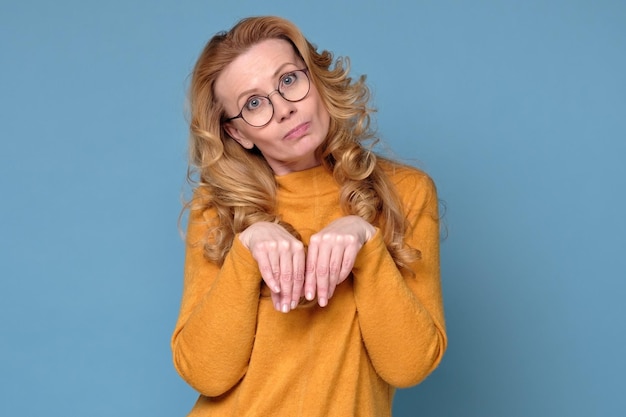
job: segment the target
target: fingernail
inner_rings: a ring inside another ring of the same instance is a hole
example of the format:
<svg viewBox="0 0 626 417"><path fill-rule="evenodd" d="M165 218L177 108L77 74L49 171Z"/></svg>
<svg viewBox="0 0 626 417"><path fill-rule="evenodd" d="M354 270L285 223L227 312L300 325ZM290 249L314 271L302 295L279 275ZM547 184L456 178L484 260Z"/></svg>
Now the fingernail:
<svg viewBox="0 0 626 417"><path fill-rule="evenodd" d="M310 301L313 300L314 297L312 292L307 292L306 295L306 299Z"/></svg>
<svg viewBox="0 0 626 417"><path fill-rule="evenodd" d="M289 306L286 302L285 304L283 304L282 308L282 312L285 313L289 312Z"/></svg>
<svg viewBox="0 0 626 417"><path fill-rule="evenodd" d="M324 298L320 298L319 300L319 304L321 307L325 307L327 304L327 300Z"/></svg>
<svg viewBox="0 0 626 417"><path fill-rule="evenodd" d="M296 308L298 303L296 302L298 301L292 300L291 305L291 309L295 309Z"/></svg>
<svg viewBox="0 0 626 417"><path fill-rule="evenodd" d="M274 308L278 311L281 311L280 307L280 303L277 302L274 307L276 307Z"/></svg>
<svg viewBox="0 0 626 417"><path fill-rule="evenodd" d="M280 293L281 289L279 285L275 285L274 290L274 292L279 293Z"/></svg>

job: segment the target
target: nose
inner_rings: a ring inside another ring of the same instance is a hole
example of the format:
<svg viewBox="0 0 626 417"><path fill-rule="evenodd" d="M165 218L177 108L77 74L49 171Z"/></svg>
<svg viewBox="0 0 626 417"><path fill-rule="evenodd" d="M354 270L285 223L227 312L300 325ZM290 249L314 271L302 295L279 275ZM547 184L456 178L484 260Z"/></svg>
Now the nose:
<svg viewBox="0 0 626 417"><path fill-rule="evenodd" d="M297 111L296 103L285 99L278 91L271 94L271 100L274 110L274 118L279 122L289 119L289 117Z"/></svg>

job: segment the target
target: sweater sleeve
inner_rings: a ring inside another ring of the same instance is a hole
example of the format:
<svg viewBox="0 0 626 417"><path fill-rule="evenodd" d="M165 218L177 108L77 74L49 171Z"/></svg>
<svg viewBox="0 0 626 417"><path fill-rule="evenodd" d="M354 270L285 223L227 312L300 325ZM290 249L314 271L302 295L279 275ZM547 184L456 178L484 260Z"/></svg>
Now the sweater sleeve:
<svg viewBox="0 0 626 417"><path fill-rule="evenodd" d="M355 297L362 336L368 354L377 373L389 384L398 387L408 387L420 382L437 367L447 346L440 278L439 259L439 235L438 202L434 183L427 175L420 173L407 175L397 185L410 225L405 237L406 243L421 252L421 257L409 266L416 275L402 274L397 268L385 245L380 231L361 249L353 268Z"/></svg>
<svg viewBox="0 0 626 417"><path fill-rule="evenodd" d="M183 294L179 316L171 341L174 365L181 377L191 386L205 396L218 396L232 388L246 373L254 339L261 280L257 265L248 250L235 238L231 249L221 268L204 257L201 241L211 220L216 218L211 211L192 210L190 214L186 245Z"/></svg>

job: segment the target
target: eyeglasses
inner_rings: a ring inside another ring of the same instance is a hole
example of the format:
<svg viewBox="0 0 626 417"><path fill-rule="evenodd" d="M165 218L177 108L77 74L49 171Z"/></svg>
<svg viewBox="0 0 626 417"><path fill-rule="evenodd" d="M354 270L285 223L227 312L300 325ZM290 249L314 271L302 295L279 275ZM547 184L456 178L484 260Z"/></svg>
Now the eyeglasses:
<svg viewBox="0 0 626 417"><path fill-rule="evenodd" d="M297 102L303 100L307 95L310 89L310 81L307 74L308 69L304 69L292 71L281 75L277 89L265 96L256 95L249 98L242 108L239 114L233 117L225 119L224 122L228 122L240 118L253 127L262 127L268 124L274 116L274 107L270 98L271 95L277 92L286 100L290 102Z"/></svg>

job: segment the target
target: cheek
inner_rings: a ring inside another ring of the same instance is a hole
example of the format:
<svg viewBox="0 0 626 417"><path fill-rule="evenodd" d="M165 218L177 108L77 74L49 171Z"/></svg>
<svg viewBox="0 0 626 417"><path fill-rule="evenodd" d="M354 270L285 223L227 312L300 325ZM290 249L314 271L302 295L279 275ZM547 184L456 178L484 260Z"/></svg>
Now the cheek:
<svg viewBox="0 0 626 417"><path fill-rule="evenodd" d="M327 134L329 129L330 123L330 115L325 106L320 102L318 110L318 117L319 117L324 130Z"/></svg>
<svg viewBox="0 0 626 417"><path fill-rule="evenodd" d="M265 142L267 137L271 136L272 132L272 127L273 123L271 123L266 126L261 128L253 127L242 121L241 124L242 125L239 130L240 134L248 140L256 143L259 142Z"/></svg>
<svg viewBox="0 0 626 417"><path fill-rule="evenodd" d="M323 101L317 92L316 90L315 92L315 103L318 117L324 126L327 128L330 122L330 115Z"/></svg>
<svg viewBox="0 0 626 417"><path fill-rule="evenodd" d="M279 136L280 132L276 129L273 129L272 123L264 128L260 131L249 132L248 139L260 148L264 148L272 145L275 141L274 139Z"/></svg>

